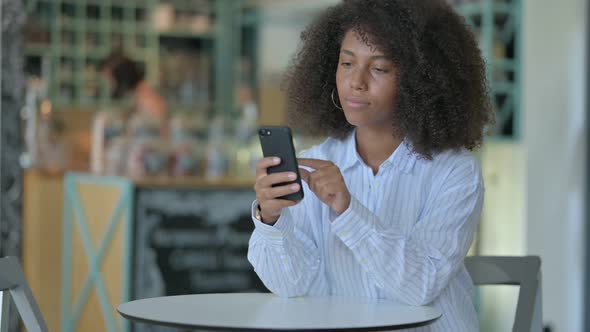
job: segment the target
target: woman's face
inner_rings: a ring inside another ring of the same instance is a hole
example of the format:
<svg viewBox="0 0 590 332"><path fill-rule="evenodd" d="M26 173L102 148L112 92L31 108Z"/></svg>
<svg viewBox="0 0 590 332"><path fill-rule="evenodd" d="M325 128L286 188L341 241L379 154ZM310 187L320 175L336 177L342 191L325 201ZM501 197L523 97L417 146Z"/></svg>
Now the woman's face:
<svg viewBox="0 0 590 332"><path fill-rule="evenodd" d="M381 52L365 44L354 31L350 30L346 34L342 42L336 76L336 83L340 102L347 120L350 124L358 128L365 128L379 130L392 130L392 117L394 110L398 86L396 70L392 61Z"/></svg>

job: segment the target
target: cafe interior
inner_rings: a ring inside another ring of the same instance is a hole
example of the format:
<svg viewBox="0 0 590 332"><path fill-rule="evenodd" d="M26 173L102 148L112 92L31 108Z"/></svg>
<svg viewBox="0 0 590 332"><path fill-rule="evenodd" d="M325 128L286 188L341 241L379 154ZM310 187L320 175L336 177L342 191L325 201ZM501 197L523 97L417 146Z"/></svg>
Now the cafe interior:
<svg viewBox="0 0 590 332"><path fill-rule="evenodd" d="M1 0L0 7L1 38L0 181L0 257L16 256L49 331L160 331L184 330L130 322L116 311L119 304L137 299L188 294L268 291L246 258L250 236L254 227L251 218L256 162L262 157L257 128L261 125L285 125L287 108L283 80L304 28L323 10L339 2L335 0ZM537 303L543 332L590 331L589 218L587 153L589 146L588 121L590 2L583 0L447 0L461 16L476 38L486 65L489 92L497 122L488 129L483 147L474 152L482 167L485 186L483 211L469 256L539 256ZM475 289L474 300L482 331L511 331L518 314L519 285L481 285ZM118 84L122 88L129 77L140 77L144 104L138 105L130 94L113 92L113 78L104 72L125 60L133 65ZM302 152L325 138L292 133L296 151ZM11 305L9 331L23 330L18 310ZM139 116L131 110L143 106L156 116Z"/></svg>

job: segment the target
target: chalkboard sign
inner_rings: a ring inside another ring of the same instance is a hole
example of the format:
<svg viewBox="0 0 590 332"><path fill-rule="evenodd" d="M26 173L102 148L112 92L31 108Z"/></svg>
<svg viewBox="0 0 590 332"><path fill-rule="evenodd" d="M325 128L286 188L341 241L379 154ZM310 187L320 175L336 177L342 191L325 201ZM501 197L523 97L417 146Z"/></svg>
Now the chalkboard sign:
<svg viewBox="0 0 590 332"><path fill-rule="evenodd" d="M160 189L137 189L135 211L132 298L137 299L159 296L205 293L242 292L267 292L247 259L248 242L254 227L251 218L250 211L255 195L251 190L239 189L164 190ZM179 330L134 323L134 332L175 331Z"/></svg>

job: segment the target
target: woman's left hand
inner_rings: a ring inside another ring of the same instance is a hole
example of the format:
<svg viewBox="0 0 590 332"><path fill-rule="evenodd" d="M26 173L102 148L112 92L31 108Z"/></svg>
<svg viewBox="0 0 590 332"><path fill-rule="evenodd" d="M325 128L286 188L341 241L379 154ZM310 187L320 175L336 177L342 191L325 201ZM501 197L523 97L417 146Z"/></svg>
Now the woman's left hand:
<svg viewBox="0 0 590 332"><path fill-rule="evenodd" d="M306 181L311 191L315 193L320 200L327 205L338 215L342 214L349 207L350 203L351 197L339 168L333 162L318 159L298 158L299 165L308 167L315 170L311 172L302 168L299 169L301 178Z"/></svg>

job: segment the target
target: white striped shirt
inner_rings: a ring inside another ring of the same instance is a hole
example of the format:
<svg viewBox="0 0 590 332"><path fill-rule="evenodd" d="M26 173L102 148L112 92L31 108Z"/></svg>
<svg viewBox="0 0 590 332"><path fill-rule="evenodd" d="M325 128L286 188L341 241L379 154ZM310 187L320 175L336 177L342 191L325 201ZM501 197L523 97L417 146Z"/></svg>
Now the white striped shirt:
<svg viewBox="0 0 590 332"><path fill-rule="evenodd" d="M332 138L302 154L307 157L332 161L339 167L351 196L350 207L338 217L304 185L305 197L300 204L284 210L274 226L265 225L254 217L255 229L250 240L248 258L260 278L270 291L283 297L330 295L341 295L390 299L403 304L436 306L443 313L442 317L434 323L410 331L479 331L479 325L472 298L473 284L462 262L472 242L482 208L484 189L479 163L468 150L448 151L434 155L432 160L419 158L404 141L380 167L376 175L362 160L356 150L355 133L342 140Z"/></svg>

